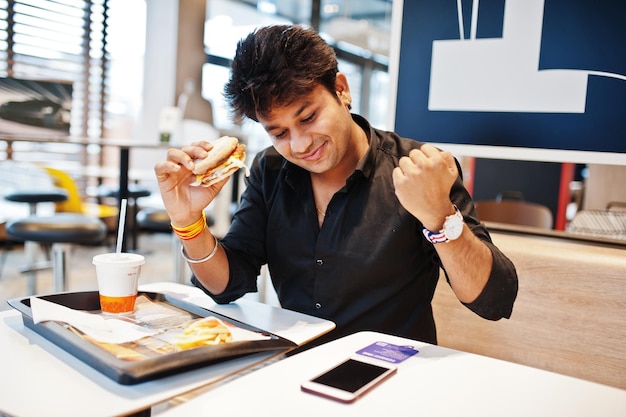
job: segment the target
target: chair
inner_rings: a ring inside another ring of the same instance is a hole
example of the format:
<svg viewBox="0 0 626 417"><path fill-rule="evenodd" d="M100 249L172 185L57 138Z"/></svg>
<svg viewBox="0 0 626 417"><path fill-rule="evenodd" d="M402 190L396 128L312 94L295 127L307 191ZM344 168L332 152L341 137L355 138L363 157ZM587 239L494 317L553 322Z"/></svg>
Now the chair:
<svg viewBox="0 0 626 417"><path fill-rule="evenodd" d="M27 273L29 295L37 294L35 272L40 269L36 267L36 253L33 249L32 243L45 244L51 244L52 250L53 288L55 292L65 291L67 282L67 266L70 254L71 244L95 244L103 241L107 233L104 223L97 218L75 213L59 213L48 216L41 216L33 215L7 223L6 230L8 237L15 241L24 241L28 265L22 272Z"/></svg>
<svg viewBox="0 0 626 417"><path fill-rule="evenodd" d="M0 164L0 193L6 204L2 206L2 215L8 220L35 214L50 213L54 212L54 203L62 201L68 198L67 192L54 184L50 176L45 170L30 162L7 160L2 160Z"/></svg>
<svg viewBox="0 0 626 417"><path fill-rule="evenodd" d="M47 203L45 202L56 203L64 201L69 197L63 189L57 188L55 189L46 190L40 189L24 189L11 192L5 195L5 199L12 202L21 203L27 203L29 206L29 214L33 215L37 214L37 206L41 203Z"/></svg>
<svg viewBox="0 0 626 417"><path fill-rule="evenodd" d="M493 222L549 229L553 228L553 216L551 210L547 207L540 204L517 200L503 200L499 201L491 200L477 201L475 205L477 213L481 221Z"/></svg>
<svg viewBox="0 0 626 417"><path fill-rule="evenodd" d="M608 203L607 202L606 209L608 211L626 211L626 202L616 201L612 201Z"/></svg>
<svg viewBox="0 0 626 417"><path fill-rule="evenodd" d="M137 241L138 235L137 216L138 210L138 205L137 200L143 197L147 197L151 195L151 191L149 189L140 187L136 184L129 184L127 198L128 202L129 214L126 219L127 223L127 231L130 227L131 233L130 238L130 245L128 246L128 250L133 251L137 251L138 247ZM105 185L101 185L98 190L98 196L102 198L113 198L117 201L120 201L120 193L119 188L115 187L112 188Z"/></svg>
<svg viewBox="0 0 626 417"><path fill-rule="evenodd" d="M151 232L169 233L173 232L170 225L171 221L165 209L161 208L152 208L148 207L140 210L137 214L137 223L140 229Z"/></svg>
<svg viewBox="0 0 626 417"><path fill-rule="evenodd" d="M42 203L56 203L65 200L67 197L65 190L59 189L30 189L28 190L12 191L4 196L7 201L18 203L26 203L29 207L29 216L33 217L37 216L37 206ZM25 242L24 247L29 262L27 266L22 268L22 272L29 273L28 277L29 287L34 290L34 271L48 267L52 263L48 262L36 264L37 252L39 251L40 245L34 242ZM6 220L3 226L3 234L6 239L3 250L0 273L4 265L4 261L11 246L11 237L7 229Z"/></svg>
<svg viewBox="0 0 626 417"><path fill-rule="evenodd" d="M67 192L67 199L56 203L55 206L55 212L60 213L78 213L97 218L103 221L109 231L115 231L117 227L117 218L119 211L116 206L92 203L83 200L78 187L71 175L64 171L49 167L44 168L53 179L56 186L63 189Z"/></svg>
<svg viewBox="0 0 626 417"><path fill-rule="evenodd" d="M500 192L496 197L497 202L498 201L507 200L525 200L523 193L519 191L509 190L508 190Z"/></svg>
<svg viewBox="0 0 626 417"><path fill-rule="evenodd" d="M2 174L1 183L5 199L12 202L28 203L30 209L28 214L16 213L9 218L6 227L7 238L12 241L23 242L27 263L21 270L27 277L28 294L36 294L36 271L53 267L53 286L56 292L64 290L66 285L66 266L71 244L91 244L101 242L106 235L106 226L97 217L90 217L81 213L56 213L54 205L51 210L38 210L40 203L58 204L68 199L71 193L64 188L56 187L52 178L48 171L33 164L13 161L2 161L0 168ZM52 261L37 262L41 247L51 248L50 255Z"/></svg>
<svg viewBox="0 0 626 417"><path fill-rule="evenodd" d="M12 241L6 230L7 223L12 220L37 215L54 213L54 203L67 199L67 192L55 186L47 172L35 164L23 161L3 160L0 164L0 194L4 203L1 209L3 220L3 234L2 267L8 253L12 247ZM47 265L51 265L51 261L35 265L36 255L40 250L40 245L34 242L27 242L24 246L25 253L33 255L28 258L33 260L28 266L23 268L23 273L43 268Z"/></svg>

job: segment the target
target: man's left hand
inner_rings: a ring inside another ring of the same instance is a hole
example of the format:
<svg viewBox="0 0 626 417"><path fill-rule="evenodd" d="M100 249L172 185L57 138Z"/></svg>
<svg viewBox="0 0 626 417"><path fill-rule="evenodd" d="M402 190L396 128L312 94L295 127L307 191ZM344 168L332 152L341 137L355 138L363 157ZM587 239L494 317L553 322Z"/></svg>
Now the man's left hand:
<svg viewBox="0 0 626 417"><path fill-rule="evenodd" d="M450 197L451 188L459 174L455 159L451 153L439 150L431 145L425 144L419 149L412 149L408 156L401 157L398 165L393 172L393 180L396 195L403 207L421 221L424 226L431 230L440 230L446 216L454 213Z"/></svg>

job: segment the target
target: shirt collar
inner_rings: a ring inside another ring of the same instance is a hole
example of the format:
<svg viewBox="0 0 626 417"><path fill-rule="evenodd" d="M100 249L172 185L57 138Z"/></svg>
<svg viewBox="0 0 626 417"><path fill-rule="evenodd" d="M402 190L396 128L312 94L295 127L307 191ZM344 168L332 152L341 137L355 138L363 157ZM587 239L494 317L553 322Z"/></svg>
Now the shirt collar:
<svg viewBox="0 0 626 417"><path fill-rule="evenodd" d="M379 140L378 136L367 120L361 116L356 114L352 115L354 121L365 131L369 144L368 150L357 165L355 172L361 172L364 177L369 178L372 174L374 170L376 150L378 148Z"/></svg>

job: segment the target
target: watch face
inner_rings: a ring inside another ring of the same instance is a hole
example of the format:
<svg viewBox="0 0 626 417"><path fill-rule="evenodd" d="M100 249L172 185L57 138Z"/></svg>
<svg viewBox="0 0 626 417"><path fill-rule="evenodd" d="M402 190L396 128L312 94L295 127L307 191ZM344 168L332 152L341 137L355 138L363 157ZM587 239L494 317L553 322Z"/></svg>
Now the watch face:
<svg viewBox="0 0 626 417"><path fill-rule="evenodd" d="M445 234L449 240L454 240L458 238L461 234L463 230L463 220L462 216L456 214L447 218L444 224L444 228Z"/></svg>

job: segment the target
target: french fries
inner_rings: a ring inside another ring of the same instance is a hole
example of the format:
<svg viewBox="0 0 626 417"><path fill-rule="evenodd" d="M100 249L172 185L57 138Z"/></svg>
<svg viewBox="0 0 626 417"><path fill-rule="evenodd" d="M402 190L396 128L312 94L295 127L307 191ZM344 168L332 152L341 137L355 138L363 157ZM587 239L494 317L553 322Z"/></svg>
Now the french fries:
<svg viewBox="0 0 626 417"><path fill-rule="evenodd" d="M175 346L180 350L184 350L202 346L215 345L232 341L232 335L229 329L219 320L214 317L207 317L202 319L193 321L187 325L181 334L177 336L174 342Z"/></svg>

